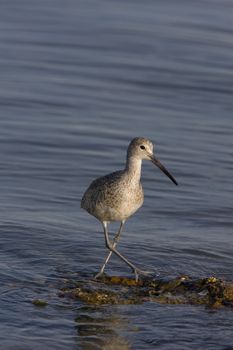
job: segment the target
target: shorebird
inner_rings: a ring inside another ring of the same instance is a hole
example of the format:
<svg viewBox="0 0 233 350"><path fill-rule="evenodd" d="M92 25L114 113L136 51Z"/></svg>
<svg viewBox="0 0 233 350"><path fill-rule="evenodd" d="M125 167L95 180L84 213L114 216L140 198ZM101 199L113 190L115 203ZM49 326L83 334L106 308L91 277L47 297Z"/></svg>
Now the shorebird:
<svg viewBox="0 0 233 350"><path fill-rule="evenodd" d="M101 277L113 252L131 268L135 275L136 282L140 274L146 274L146 272L139 269L119 252L116 247L120 237L126 220L132 215L142 206L144 199L143 189L140 181L142 160L148 160L157 166L170 178L173 183L178 185L175 179L154 155L153 150L153 144L148 138L138 137L132 140L128 146L126 164L125 168L123 169L98 178L92 182L85 192L81 201L81 207L96 218L102 223L104 232L106 246L109 252L100 270L95 278ZM108 231L108 224L114 221L119 221L120 225L119 229L112 242L110 241Z"/></svg>

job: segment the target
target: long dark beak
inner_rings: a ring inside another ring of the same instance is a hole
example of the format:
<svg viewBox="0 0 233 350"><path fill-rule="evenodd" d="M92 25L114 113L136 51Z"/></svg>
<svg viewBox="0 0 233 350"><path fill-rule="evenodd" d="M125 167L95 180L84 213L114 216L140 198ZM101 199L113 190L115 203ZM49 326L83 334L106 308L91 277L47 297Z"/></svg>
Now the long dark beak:
<svg viewBox="0 0 233 350"><path fill-rule="evenodd" d="M154 164L160 168L163 173L169 177L172 182L176 185L178 185L177 181L175 179L162 164L160 161L153 156L150 157L152 158L150 158L153 164Z"/></svg>

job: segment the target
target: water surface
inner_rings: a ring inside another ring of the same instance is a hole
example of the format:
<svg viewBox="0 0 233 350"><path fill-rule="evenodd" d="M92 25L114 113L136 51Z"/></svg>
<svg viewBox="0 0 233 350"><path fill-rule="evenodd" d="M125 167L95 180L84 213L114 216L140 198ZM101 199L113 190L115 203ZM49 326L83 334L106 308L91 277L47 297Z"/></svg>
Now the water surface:
<svg viewBox="0 0 233 350"><path fill-rule="evenodd" d="M123 167L128 143L134 136L146 136L154 141L156 154L179 182L179 187L174 186L153 164L143 163L144 206L127 223L119 248L127 257L143 268L154 268L160 276L176 276L183 274L199 277L212 275L232 281L233 247L232 188L233 154L233 82L232 1L148 1L144 3L137 1L20 1L12 0L1 5L0 16L0 66L1 76L0 99L0 185L1 195L0 208L1 348L5 350L18 349L130 349L232 349L232 312L224 310L213 312L202 307L165 305L146 303L142 305L94 307L58 297L58 290L65 279L73 279L83 274L93 275L99 268L106 253L101 226L96 220L80 209L80 200L85 189L94 178ZM130 275L129 268L113 257L106 271L110 274ZM48 306L39 309L31 303L35 298L48 301ZM113 224L112 232L118 228Z"/></svg>

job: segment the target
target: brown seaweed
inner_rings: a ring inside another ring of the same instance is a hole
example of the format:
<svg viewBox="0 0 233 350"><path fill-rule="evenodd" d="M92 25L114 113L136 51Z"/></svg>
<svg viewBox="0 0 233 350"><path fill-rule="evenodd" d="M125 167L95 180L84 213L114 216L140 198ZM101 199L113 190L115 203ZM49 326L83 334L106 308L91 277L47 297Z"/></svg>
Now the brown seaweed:
<svg viewBox="0 0 233 350"><path fill-rule="evenodd" d="M224 281L215 277L210 277L197 279L186 276L182 276L172 279L160 279L146 278L135 282L134 279L122 277L105 275L97 281L93 281L89 279L78 280L71 286L67 286L61 289L59 295L62 297L69 297L80 300L88 304L98 305L103 304L136 304L148 301L170 304L181 304L204 305L210 307L233 306L233 283Z"/></svg>

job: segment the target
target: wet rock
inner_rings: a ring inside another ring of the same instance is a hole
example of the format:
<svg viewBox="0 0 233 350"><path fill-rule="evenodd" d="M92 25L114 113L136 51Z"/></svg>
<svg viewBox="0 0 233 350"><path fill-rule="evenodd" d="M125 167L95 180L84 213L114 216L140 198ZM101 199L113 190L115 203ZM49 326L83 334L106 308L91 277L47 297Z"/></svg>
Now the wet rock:
<svg viewBox="0 0 233 350"><path fill-rule="evenodd" d="M35 306L40 307L44 307L48 305L49 304L45 301L40 299L36 299L32 301L32 304Z"/></svg>
<svg viewBox="0 0 233 350"><path fill-rule="evenodd" d="M215 277L211 277L200 279L194 279L187 276L182 276L172 279L160 279L146 278L136 282L134 279L122 277L105 275L96 282L89 279L81 279L71 286L63 288L60 292L60 296L78 299L86 303L95 305L106 304L134 304L141 303L145 301L152 301L160 303L173 304L182 304L205 305L209 307L233 306L233 283L223 281Z"/></svg>

